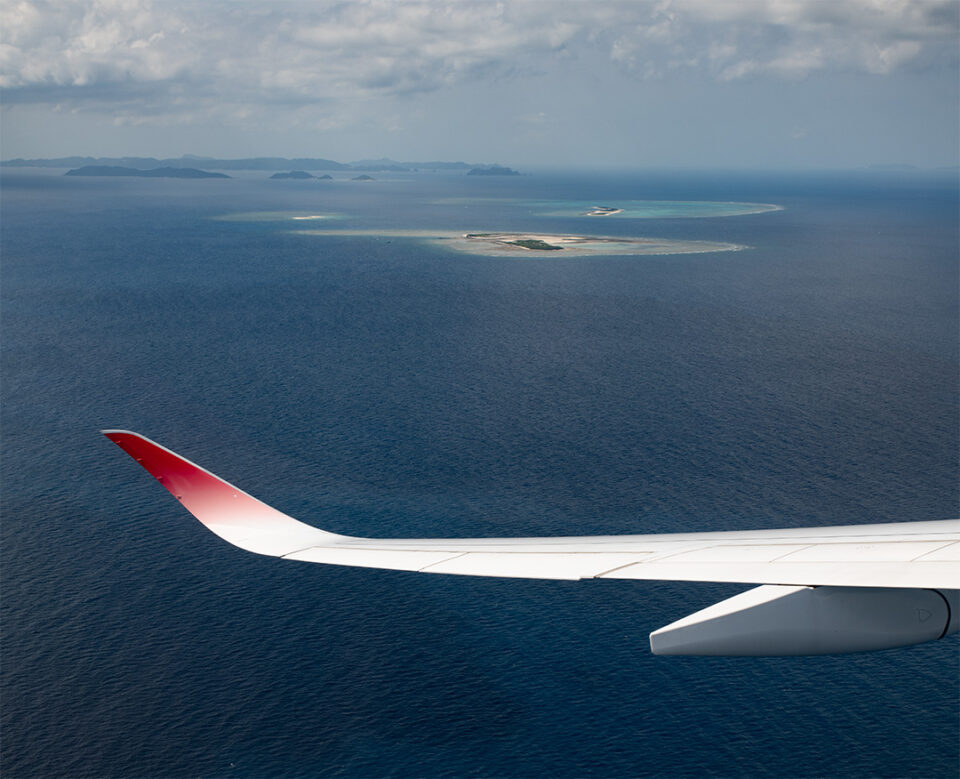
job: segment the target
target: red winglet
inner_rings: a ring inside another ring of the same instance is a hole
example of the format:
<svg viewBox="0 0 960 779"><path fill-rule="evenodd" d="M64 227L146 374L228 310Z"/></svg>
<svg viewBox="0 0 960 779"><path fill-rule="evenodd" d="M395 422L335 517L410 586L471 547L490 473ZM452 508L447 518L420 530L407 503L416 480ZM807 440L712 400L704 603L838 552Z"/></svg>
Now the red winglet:
<svg viewBox="0 0 960 779"><path fill-rule="evenodd" d="M323 540L327 542L340 537L305 524L267 505L199 466L137 433L121 430L102 430L103 434L121 448L151 474L201 522L220 537L250 551L273 555L283 554Z"/></svg>

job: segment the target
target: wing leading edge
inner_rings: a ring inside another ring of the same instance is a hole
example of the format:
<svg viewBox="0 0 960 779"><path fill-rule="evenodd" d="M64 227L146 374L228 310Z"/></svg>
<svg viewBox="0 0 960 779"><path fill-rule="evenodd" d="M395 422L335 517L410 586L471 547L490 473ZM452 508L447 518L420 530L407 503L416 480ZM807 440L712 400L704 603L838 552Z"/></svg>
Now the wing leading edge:
<svg viewBox="0 0 960 779"><path fill-rule="evenodd" d="M231 544L258 554L318 563L434 573L571 580L592 578L727 582L767 585L764 599L745 607L767 623L772 608L786 615L786 605L770 606L770 601L789 596L790 610L810 613L823 624L824 597L804 605L794 591L826 586L841 592L861 587L845 599L856 612L866 610L867 588L879 588L881 592L924 589L945 592L960 590L960 519L952 520L770 530L611 536L468 539L376 539L339 535L315 528L277 511L199 466L139 434L122 430L105 430L101 432L146 469L206 527ZM946 599L946 625L957 621L956 593L938 597L933 606ZM661 637L671 626L660 631L663 653L710 654L715 652L678 651ZM711 610L706 610L674 624L686 635L692 630L690 620ZM715 633L718 615L712 614L693 631L699 635L707 622ZM903 607L908 612L930 612L931 603ZM842 612L835 619L850 622ZM795 613L789 624L799 624Z"/></svg>

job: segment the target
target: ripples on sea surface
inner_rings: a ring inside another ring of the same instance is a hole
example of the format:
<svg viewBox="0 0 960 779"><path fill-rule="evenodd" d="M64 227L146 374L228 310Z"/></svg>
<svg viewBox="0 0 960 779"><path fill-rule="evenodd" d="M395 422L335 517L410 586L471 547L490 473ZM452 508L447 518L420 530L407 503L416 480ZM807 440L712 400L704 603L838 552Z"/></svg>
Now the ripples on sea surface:
<svg viewBox="0 0 960 779"><path fill-rule="evenodd" d="M113 425L147 434L290 514L341 533L378 536L632 533L936 519L957 514L957 194L955 181L915 176L535 176L497 180L421 174L370 182L273 182L253 174L223 181L87 179L8 169L3 176L2 766L5 777L555 776L956 776L959 761L957 638L899 651L841 657L778 659L655 658L647 650L648 632L745 588L718 584L532 581L433 576L284 562L235 550L201 528L156 484L95 431ZM295 235L273 221L213 218L255 212L338 215L336 228L598 233L731 242L753 247L742 252L677 256L552 258L548 263L453 253L417 240L386 237ZM496 198L575 200L614 207L618 200L714 200L780 204L784 211L713 219L557 219Z"/></svg>

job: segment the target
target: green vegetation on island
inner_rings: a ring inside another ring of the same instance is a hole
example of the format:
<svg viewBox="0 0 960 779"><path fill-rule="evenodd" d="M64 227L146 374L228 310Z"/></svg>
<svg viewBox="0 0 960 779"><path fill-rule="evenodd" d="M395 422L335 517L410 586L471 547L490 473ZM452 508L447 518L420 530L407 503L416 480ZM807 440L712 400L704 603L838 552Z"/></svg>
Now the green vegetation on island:
<svg viewBox="0 0 960 779"><path fill-rule="evenodd" d="M563 247L550 244L542 240L536 239L519 239L521 240L507 241L506 243L531 250L550 251L559 250L563 250Z"/></svg>
<svg viewBox="0 0 960 779"><path fill-rule="evenodd" d="M227 174L206 171L194 168L179 168L165 167L149 169L140 169L117 166L109 166L92 165L66 171L65 176L125 177L170 178L190 179L213 178L224 179L230 178Z"/></svg>
<svg viewBox="0 0 960 779"><path fill-rule="evenodd" d="M496 165L478 166L470 170L466 175L473 176L516 176L520 175L518 172L507 167Z"/></svg>
<svg viewBox="0 0 960 779"><path fill-rule="evenodd" d="M274 174L269 177L271 179L296 179L300 180L305 179L315 179L316 177L305 171L295 170L288 172L279 172ZM331 178L328 174L326 178Z"/></svg>

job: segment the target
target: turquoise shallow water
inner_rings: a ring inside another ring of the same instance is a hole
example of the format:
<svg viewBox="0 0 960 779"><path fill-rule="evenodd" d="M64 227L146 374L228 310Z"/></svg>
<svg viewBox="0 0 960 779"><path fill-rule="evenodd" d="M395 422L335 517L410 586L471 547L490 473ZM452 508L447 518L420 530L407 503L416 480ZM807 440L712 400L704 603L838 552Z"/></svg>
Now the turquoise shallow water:
<svg viewBox="0 0 960 779"><path fill-rule="evenodd" d="M657 659L647 651L648 632L743 589L733 584L509 581L328 567L246 555L210 535L96 430L124 426L148 435L294 516L342 533L381 536L602 534L935 519L957 514L957 192L954 180L915 176L547 175L482 181L450 176L407 176L350 187L242 178L214 181L76 179L43 173L3 172L1 560L2 769L5 777L372 776L956 776L960 730L957 639L877 654L797 659ZM391 230L594 232L631 236L639 229L630 219L544 216L516 206L518 200L610 204L645 200L775 202L785 210L715 219L648 219L641 232L678 240L724 241L752 247L740 252L642 257L600 256L532 262L462 253L389 235ZM223 221L219 216L254 212L339 215L336 226L357 234L299 235L275 220Z"/></svg>
<svg viewBox="0 0 960 779"><path fill-rule="evenodd" d="M516 208L539 216L562 217L586 217L591 221L601 221L612 218L633 219L661 219L723 217L763 213L781 209L777 204L686 200L681 201L659 200L638 200L626 198L616 198L604 200L559 199L485 198L448 198L437 202L444 205L463 206L497 203L502 204L511 204Z"/></svg>
<svg viewBox="0 0 960 779"><path fill-rule="evenodd" d="M762 213L778 210L779 206L770 204L706 201L653 201L621 200L599 203L591 201L563 201L562 203L546 200L542 201L532 201L528 204L539 213L548 216L585 216L593 220L600 220L612 218L647 219L723 217ZM598 214L597 209L614 209L609 213Z"/></svg>

